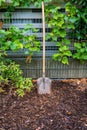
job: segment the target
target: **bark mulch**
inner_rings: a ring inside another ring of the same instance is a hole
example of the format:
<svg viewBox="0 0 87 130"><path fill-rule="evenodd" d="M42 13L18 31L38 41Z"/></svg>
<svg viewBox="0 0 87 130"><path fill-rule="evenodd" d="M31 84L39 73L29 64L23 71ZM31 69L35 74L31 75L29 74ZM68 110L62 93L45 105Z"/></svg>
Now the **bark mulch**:
<svg viewBox="0 0 87 130"><path fill-rule="evenodd" d="M87 130L87 79L70 79L68 80L53 80L52 83L52 94L50 95L41 95L37 94L37 92L36 88L31 92L26 94L23 98L6 94L0 94L0 130Z"/></svg>

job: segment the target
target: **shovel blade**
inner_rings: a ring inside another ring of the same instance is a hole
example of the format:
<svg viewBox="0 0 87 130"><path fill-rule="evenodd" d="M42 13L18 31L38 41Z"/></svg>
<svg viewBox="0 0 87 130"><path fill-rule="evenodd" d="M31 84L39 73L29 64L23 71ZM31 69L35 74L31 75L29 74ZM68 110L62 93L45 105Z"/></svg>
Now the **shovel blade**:
<svg viewBox="0 0 87 130"><path fill-rule="evenodd" d="M37 86L38 94L51 94L51 79L47 78L47 77L43 80L42 76L41 79L40 77L37 81Z"/></svg>

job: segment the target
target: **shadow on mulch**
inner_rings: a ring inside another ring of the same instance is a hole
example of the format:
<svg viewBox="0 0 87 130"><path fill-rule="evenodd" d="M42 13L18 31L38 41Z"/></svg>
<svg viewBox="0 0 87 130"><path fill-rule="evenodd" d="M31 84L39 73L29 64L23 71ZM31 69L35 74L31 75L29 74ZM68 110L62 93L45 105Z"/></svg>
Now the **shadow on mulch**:
<svg viewBox="0 0 87 130"><path fill-rule="evenodd" d="M0 130L87 130L87 80L85 79L71 79L69 80L60 80L62 81L57 80L53 80L52 83L52 94L50 95L39 95L38 96L37 91L35 88L32 92L28 93L22 98L11 96L5 95L7 94L0 95Z"/></svg>

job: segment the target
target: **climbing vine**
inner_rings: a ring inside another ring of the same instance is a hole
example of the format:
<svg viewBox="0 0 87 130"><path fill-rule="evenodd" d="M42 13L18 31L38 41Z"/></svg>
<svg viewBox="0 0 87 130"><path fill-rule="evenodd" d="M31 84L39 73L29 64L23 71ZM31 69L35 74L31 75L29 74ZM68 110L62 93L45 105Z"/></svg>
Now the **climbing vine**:
<svg viewBox="0 0 87 130"><path fill-rule="evenodd" d="M77 1L79 0L72 0L70 1L72 5L72 6L76 6L77 10L78 10L77 15L77 21L74 23L75 29L72 33L73 33L74 38L77 42L76 41L74 45L75 51L75 52L73 56L73 58L74 58L81 61L82 63L87 60L87 11L86 4L87 6L87 1L81 0ZM68 1L70 0L65 0Z"/></svg>
<svg viewBox="0 0 87 130"><path fill-rule="evenodd" d="M52 28L52 30L50 34L48 35L48 39L52 38L52 41L56 41L58 48L58 53L57 53L53 55L53 59L60 61L64 64L69 64L69 57L71 57L75 59L82 61L80 62L82 63L87 60L87 13L86 2L83 1L83 3L80 1L79 0L79 5L78 7L75 1L70 2L72 3L68 2L65 5L65 13L60 11L62 10L59 8L61 7L55 6L50 5L46 11L47 15L47 20L48 26ZM72 52L70 48L70 47L72 43L72 40L76 41L75 42L73 48ZM83 7L84 5L84 8L80 8ZM80 4L82 3L82 5ZM73 51L74 49L74 53Z"/></svg>
<svg viewBox="0 0 87 130"><path fill-rule="evenodd" d="M59 1L55 0L43 0L45 4L46 21L48 25L49 28L51 28L51 32L48 34L47 39L52 39L50 40L55 41L58 48L58 53L57 53L53 55L53 59L60 61L64 64L69 64L69 57L76 58L74 59L79 59L82 61L83 61L87 60L86 56L84 57L86 58L80 57L79 53L78 55L79 50L78 47L75 47L80 45L78 44L82 44L80 47L81 48L82 46L82 50L85 50L80 53L84 55L87 55L86 49L85 49L87 45L86 46L87 36L87 7L86 9L87 2L83 0L79 0L79 3L78 0L74 0L68 1L70 0L64 0L65 2L65 12L61 12L61 7L59 7L57 3ZM24 7L28 7L32 4L34 4L36 6L41 7L41 4L42 0L7 0L0 0L0 3L1 7L6 5L7 9L13 10L12 9L20 6ZM72 43L72 39L76 40L75 41L75 43L73 47L74 53L72 51L70 47ZM85 48L83 48L83 42L84 43ZM7 1L7 3L5 2ZM77 42L77 46L76 44ZM9 7L11 8L8 8ZM85 54L84 52L85 51Z"/></svg>

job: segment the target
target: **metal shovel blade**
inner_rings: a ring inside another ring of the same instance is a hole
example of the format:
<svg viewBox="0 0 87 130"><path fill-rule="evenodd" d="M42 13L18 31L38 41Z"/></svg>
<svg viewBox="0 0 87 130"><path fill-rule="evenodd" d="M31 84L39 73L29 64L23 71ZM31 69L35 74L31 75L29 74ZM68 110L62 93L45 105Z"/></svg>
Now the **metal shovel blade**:
<svg viewBox="0 0 87 130"><path fill-rule="evenodd" d="M38 94L51 94L51 79L50 79L46 77L45 77L43 82L43 77L42 77L38 79L37 82L37 86Z"/></svg>

